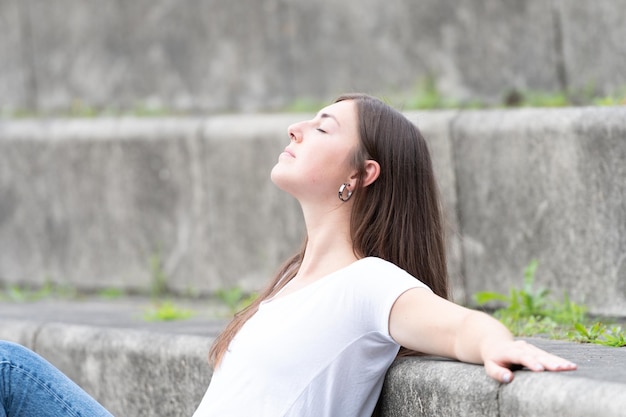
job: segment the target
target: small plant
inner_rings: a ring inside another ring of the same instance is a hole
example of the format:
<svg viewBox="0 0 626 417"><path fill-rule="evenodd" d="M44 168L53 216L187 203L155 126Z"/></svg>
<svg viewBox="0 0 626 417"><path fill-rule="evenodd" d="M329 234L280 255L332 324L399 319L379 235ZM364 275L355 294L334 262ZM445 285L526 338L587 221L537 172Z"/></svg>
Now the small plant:
<svg viewBox="0 0 626 417"><path fill-rule="evenodd" d="M11 285L3 289L2 293L0 293L1 299L16 302L24 302L30 300L32 297L30 291L24 288L17 285Z"/></svg>
<svg viewBox="0 0 626 417"><path fill-rule="evenodd" d="M603 336L604 341L601 344L608 346L617 347L622 347L626 346L626 333L622 330L621 326L612 326L609 330L604 333Z"/></svg>
<svg viewBox="0 0 626 417"><path fill-rule="evenodd" d="M593 105L600 106L615 106L626 105L626 93L622 93L621 95L616 94L611 96L600 97L593 99Z"/></svg>
<svg viewBox="0 0 626 417"><path fill-rule="evenodd" d="M560 92L552 93L532 92L528 92L524 105L530 107L564 107L572 105L572 103L566 93Z"/></svg>
<svg viewBox="0 0 626 417"><path fill-rule="evenodd" d="M600 322L597 322L589 327L586 326L581 323L575 323L574 330L568 332L569 339L584 343L592 343L615 347L621 347L626 346L626 335L619 326L612 326L609 330L606 325Z"/></svg>
<svg viewBox="0 0 626 417"><path fill-rule="evenodd" d="M125 292L121 289L117 288L106 288L99 291L98 290L98 295L102 298L111 300L113 299L117 299L123 296Z"/></svg>
<svg viewBox="0 0 626 417"><path fill-rule="evenodd" d="M0 300L6 300L14 302L31 302L51 297L71 299L77 297L78 293L76 289L69 285L63 284L64 285L54 284L49 281L46 281L43 286L38 288L24 285L10 285L0 292Z"/></svg>
<svg viewBox="0 0 626 417"><path fill-rule="evenodd" d="M151 286L150 290L152 298L155 299L160 298L168 292L168 286L167 284L168 278L164 270L162 259L161 250L158 250L150 256L149 260L149 264L151 276Z"/></svg>
<svg viewBox="0 0 626 417"><path fill-rule="evenodd" d="M624 346L625 336L620 327L614 327L607 329L606 325L599 322L590 324L586 314L586 307L574 302L565 294L562 301L558 301L551 298L548 290L533 288L538 262L534 259L524 270L524 284L522 289L512 289L508 295L495 292L479 292L473 297L480 307L493 302L504 303L504 306L496 309L494 315L517 336L533 336L542 335L560 339L568 339L580 342L593 343L611 346Z"/></svg>
<svg viewBox="0 0 626 417"><path fill-rule="evenodd" d="M229 311L230 315L235 315L234 314L250 305L256 298L258 294L250 294L246 295L243 290L239 287L234 287L227 289L223 289L217 290L215 294L227 307Z"/></svg>
<svg viewBox="0 0 626 417"><path fill-rule="evenodd" d="M406 109L420 109L425 110L460 107L458 104L447 98L442 95L438 88L435 77L429 76L417 83L413 89L411 97L406 102Z"/></svg>
<svg viewBox="0 0 626 417"><path fill-rule="evenodd" d="M194 313L190 310L180 308L170 301L166 301L161 303L157 303L145 311L143 317L147 321L164 321L183 320L192 317Z"/></svg>

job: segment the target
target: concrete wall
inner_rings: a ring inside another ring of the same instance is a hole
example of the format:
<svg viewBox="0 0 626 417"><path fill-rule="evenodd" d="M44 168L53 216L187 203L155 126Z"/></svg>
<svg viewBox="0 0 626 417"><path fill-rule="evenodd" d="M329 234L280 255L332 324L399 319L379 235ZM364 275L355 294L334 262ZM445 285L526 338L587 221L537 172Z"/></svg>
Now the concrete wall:
<svg viewBox="0 0 626 417"><path fill-rule="evenodd" d="M551 91L578 90L593 86L599 94L610 94L626 86L626 50L622 45L626 35L626 0L525 0L420 0L347 0L339 2L328 0L187 0L183 2L175 0L0 0L0 110L31 109L42 111L61 111L80 103L106 109L131 109L137 107L160 107L184 111L263 110L280 108L301 97L326 101L344 91L355 90L391 96L400 93L408 96L416 83L433 76L444 95L458 99L480 99L499 102L511 89Z"/></svg>
<svg viewBox="0 0 626 417"><path fill-rule="evenodd" d="M267 176L287 140L286 125L311 115L295 115L223 116L198 119L21 120L0 122L0 283L63 283L90 290L112 287L148 290L156 273L164 273L170 288L183 293L202 293L235 285L248 289L258 289L302 240L303 225L298 204L274 186ZM540 261L536 285L550 288L557 296L566 290L575 301L586 303L594 313L626 315L626 167L626 107L543 110L444 112L411 112L406 115L421 127L430 144L448 218L450 265L455 300L462 301L478 290L508 291L511 286L521 286L523 268L534 258Z"/></svg>
<svg viewBox="0 0 626 417"><path fill-rule="evenodd" d="M204 292L237 283L250 289L258 287L300 243L303 231L297 205L269 182L269 172L287 141L286 126L298 116L230 118L224 117L196 120L119 120L25 121L0 123L0 214L0 246L4 249L0 261L0 275L5 282L62 282L93 289L111 286L132 289L149 288L157 268L167 276L170 288L182 292Z"/></svg>
<svg viewBox="0 0 626 417"><path fill-rule="evenodd" d="M213 340L204 336L178 335L138 330L83 326L54 323L42 323L8 320L0 330L0 338L21 344L37 352L85 390L116 416L150 417L163 416L191 416L199 404L212 376L212 370L208 363L208 349Z"/></svg>
<svg viewBox="0 0 626 417"><path fill-rule="evenodd" d="M6 249L0 259L0 283L64 283L90 290L114 287L146 291L155 277L154 261L158 261L171 289L183 293L201 293L235 285L251 290L259 288L286 258L298 248L303 236L304 228L298 203L276 188L269 179L269 173L287 142L286 126L311 114L264 116L222 116L203 119L170 119L154 120L120 119L28 121L0 122L0 216L0 246ZM450 268L456 278L460 276L460 258L455 209L455 193L448 130L455 112L441 112L425 117L423 125L424 133L440 139L432 141L434 159L448 204L447 213L450 220ZM456 297L463 297L464 289L460 279L455 279ZM410 117L416 122L420 115L414 112Z"/></svg>
<svg viewBox="0 0 626 417"><path fill-rule="evenodd" d="M521 283L521 271L531 258L539 261L538 286L544 285L559 296L565 291L575 300L588 304L594 312L626 315L626 151L626 107L608 109L586 108L559 110L532 109L511 112L503 111L483 112L465 112L454 121L452 133L457 186L458 213L461 218L463 241L463 266L468 293L487 288L506 292L513 276Z"/></svg>

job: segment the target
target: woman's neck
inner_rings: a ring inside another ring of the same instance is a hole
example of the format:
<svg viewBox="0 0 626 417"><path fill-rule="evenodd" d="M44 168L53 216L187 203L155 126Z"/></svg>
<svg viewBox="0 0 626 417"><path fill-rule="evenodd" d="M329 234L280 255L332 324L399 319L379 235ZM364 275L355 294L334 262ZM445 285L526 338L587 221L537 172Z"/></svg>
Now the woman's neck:
<svg viewBox="0 0 626 417"><path fill-rule="evenodd" d="M349 207L343 206L330 211L319 211L315 214L310 210L305 213L305 221L307 229L307 243L305 253L297 277L305 281L312 281L351 264L358 259L354 252L350 234L350 214Z"/></svg>

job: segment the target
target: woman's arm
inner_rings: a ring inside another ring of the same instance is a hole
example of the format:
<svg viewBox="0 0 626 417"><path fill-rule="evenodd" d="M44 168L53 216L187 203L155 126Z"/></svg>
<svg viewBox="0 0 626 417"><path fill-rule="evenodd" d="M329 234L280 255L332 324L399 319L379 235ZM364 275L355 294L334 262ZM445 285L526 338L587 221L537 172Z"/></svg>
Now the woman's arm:
<svg viewBox="0 0 626 417"><path fill-rule="evenodd" d="M509 330L497 320L486 314L465 308L437 296L426 289L416 288L402 294L392 308L389 326L391 336L401 345L407 348L428 354L443 356L471 363L484 364L487 374L500 382L510 382L513 378L513 374L509 368L513 365L522 365L533 371L560 371L576 369L576 365L564 359L546 352L523 341L515 341Z"/></svg>

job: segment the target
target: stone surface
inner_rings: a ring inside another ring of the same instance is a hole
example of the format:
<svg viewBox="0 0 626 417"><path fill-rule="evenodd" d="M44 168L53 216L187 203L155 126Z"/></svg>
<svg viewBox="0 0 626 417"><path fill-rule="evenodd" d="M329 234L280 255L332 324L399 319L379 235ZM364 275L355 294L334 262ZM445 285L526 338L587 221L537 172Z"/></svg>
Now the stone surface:
<svg viewBox="0 0 626 417"><path fill-rule="evenodd" d="M154 262L168 275L176 266L169 256L176 257L172 249L184 236L180 235L194 223L189 210L194 197L189 186L192 166L189 141L196 140L197 125L192 122L170 121L154 122L102 120L96 122L76 121L24 122L7 134L11 140L1 140L0 187L4 196L0 217L1 239L5 254L0 262L3 280L10 282L30 282L42 285L47 281L94 288L110 286L128 288L146 288L155 272Z"/></svg>
<svg viewBox="0 0 626 417"><path fill-rule="evenodd" d="M626 271L625 267L626 237L621 232L626 226L626 164L626 125L626 108L583 108L579 109L465 112L456 119L452 130L455 160L459 213L463 236L463 263L468 294L483 290L507 293L511 287L523 287L523 269L535 258L539 261L535 288L547 287L559 299L565 291L576 302L586 304L593 313L623 315L626 310Z"/></svg>
<svg viewBox="0 0 626 417"><path fill-rule="evenodd" d="M146 291L161 274L171 290L193 293L238 285L250 290L258 289L290 253L299 247L304 231L298 205L270 182L268 173L287 142L286 126L298 115L239 118L217 117L202 122L191 119L147 120L117 119L90 121L80 120L28 121L0 124L0 189L4 197L0 203L0 245L6 249L0 260L0 279L5 283L28 283L39 285L49 282L94 290L111 287Z"/></svg>
<svg viewBox="0 0 626 417"><path fill-rule="evenodd" d="M474 366L441 359L429 358L408 358L398 360L393 364L388 373L382 395L382 416L387 417L420 416L453 416L492 417L499 416L498 403L498 383L487 378L482 366ZM454 393L450 393L449 387L452 383L454 387Z"/></svg>
<svg viewBox="0 0 626 417"><path fill-rule="evenodd" d="M34 99L37 94L36 87L33 83L32 70L32 62L30 62L30 28L28 20L24 18L24 4L18 0L2 0L0 4L0 25L2 32L0 39L0 117L4 111L9 112L19 109L36 107L36 103L29 101Z"/></svg>
<svg viewBox="0 0 626 417"><path fill-rule="evenodd" d="M88 290L116 287L131 290L147 290L159 273L167 277L168 287L179 292L202 292L238 285L252 291L261 287L282 261L298 248L305 231L298 203L274 186L269 179L270 170L287 141L286 127L294 121L310 118L310 114L288 115L232 117L224 116L203 119L167 119L154 121L131 119L25 121L0 123L0 189L7 198L0 200L0 242L6 249L0 260L0 278L2 282L42 285L48 282L69 285ZM462 301L464 296L456 214L455 187L450 149L449 124L455 112L413 114L408 117L419 123L431 145L434 163L441 185L446 214L450 221L450 270L456 299Z"/></svg>
<svg viewBox="0 0 626 417"><path fill-rule="evenodd" d="M237 285L249 291L260 289L283 261L299 247L305 229L297 202L270 183L269 173L287 142L286 127L294 121L310 118L311 114L269 115L169 119L31 120L0 122L0 247L0 283L40 286L48 282L89 290L116 288L147 291L161 275L170 289L180 293L200 294ZM449 227L449 266L454 299L463 303L479 290L506 292L512 287L521 287L524 267L536 258L539 262L536 287L548 287L559 298L565 290L575 302L586 304L592 313L625 316L626 298L625 223L625 110L621 108L582 108L557 110L411 112L406 115L421 127L430 145Z"/></svg>
<svg viewBox="0 0 626 417"><path fill-rule="evenodd" d="M553 10L551 2L531 1L472 0L454 8L452 16L441 31L444 48L440 51L434 51L434 56L447 65L442 65L435 73L447 95L468 100L480 99L494 103L502 103L505 96L513 90L524 92L531 90L554 91L559 89L554 44L555 29L552 19ZM424 52L423 57L431 56L430 51Z"/></svg>
<svg viewBox="0 0 626 417"><path fill-rule="evenodd" d="M533 343L555 354L568 358L577 364L578 368L575 372L557 373L535 373L523 371L517 372L514 383L501 388L499 398L500 415L525 417L538 416L564 416L580 417L593 415L604 416L622 416L626 407L626 396L625 392L626 374L620 365L626 358L626 351L622 348L612 348L595 345L581 345L572 343L530 339Z"/></svg>
<svg viewBox="0 0 626 417"><path fill-rule="evenodd" d="M626 50L623 46L626 35L626 27L622 23L624 19L620 12L626 9L626 0L604 0L593 2L560 0L557 2L562 28L564 66L569 87L574 90L591 90L600 95L614 95L618 92L623 100L626 93Z"/></svg>
<svg viewBox="0 0 626 417"><path fill-rule="evenodd" d="M463 304L467 303L467 297L462 269L461 233L457 210L456 183L451 132L451 126L458 113L457 111L439 111L435 112L406 112L406 116L419 128L429 145L433 166L440 190L446 227L448 270L450 281L450 287L452 299L457 302Z"/></svg>
<svg viewBox="0 0 626 417"><path fill-rule="evenodd" d="M268 0L264 1L189 0L182 4L174 0L97 1L59 0L53 3L43 0L0 0L0 17L5 33L0 46L0 108L13 109L24 106L44 111L62 111L87 105L109 110L163 108L189 112L212 112L281 109L299 99L327 102L342 92L357 90L396 97L399 105L413 95L413 87L431 77L446 96L461 100L499 102L511 89L553 91L594 85L600 92L610 93L626 85L623 40L624 0L589 3L583 0L546 2L537 0L527 1L470 0L462 3L446 0L341 1Z"/></svg>
<svg viewBox="0 0 626 417"><path fill-rule="evenodd" d="M202 138L205 145L203 162L200 173L201 186L206 194L203 206L196 208L201 211L204 224L197 239L199 264L196 275L206 273L209 266L214 276L207 276L213 288L219 288L237 283L247 288L257 289L275 273L281 263L300 248L305 230L299 204L293 198L276 187L270 180L270 171L278 160L278 156L288 144L287 127L293 122L312 118L310 114L302 115L288 115L237 117L220 117L207 119L202 128Z"/></svg>
<svg viewBox="0 0 626 417"><path fill-rule="evenodd" d="M99 400L117 416L191 416L206 389L212 374L207 362L208 348L214 337L223 328L224 322L208 316L199 317L194 323L174 322L167 325L137 320L135 315L148 300L135 297L105 302L88 298L77 301L48 299L32 303L0 303L0 339L15 341L26 345L44 356ZM626 406L626 349L533 338L528 341L550 352L569 359L578 365L577 371L560 373L535 373L524 370L516 370L514 380L508 385L501 385L488 377L482 366L461 363L436 357L417 357L398 359L388 372L382 394L381 417L490 416L528 417L533 416L587 416L620 417ZM197 332L204 324L205 330Z"/></svg>
<svg viewBox="0 0 626 417"><path fill-rule="evenodd" d="M98 400L114 415L145 416L191 416L199 403L210 380L212 372L208 364L208 349L211 341L204 337L181 335L174 337L162 334L128 330L104 330L97 328L49 324L38 332L36 350Z"/></svg>

